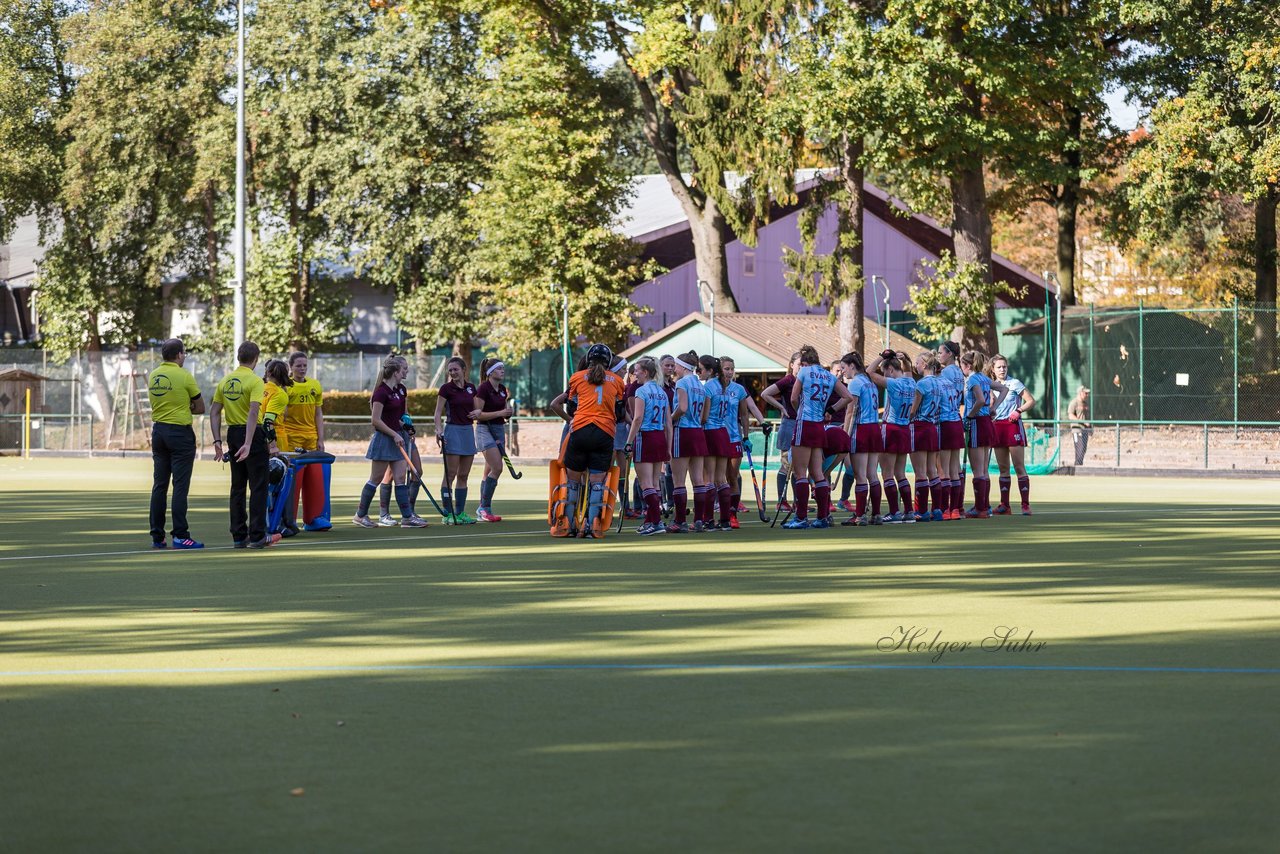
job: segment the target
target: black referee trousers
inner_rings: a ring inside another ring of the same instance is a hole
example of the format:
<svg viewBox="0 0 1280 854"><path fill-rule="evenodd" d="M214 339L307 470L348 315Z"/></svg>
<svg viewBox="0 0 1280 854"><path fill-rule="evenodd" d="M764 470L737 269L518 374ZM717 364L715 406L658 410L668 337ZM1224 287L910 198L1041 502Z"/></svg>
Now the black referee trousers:
<svg viewBox="0 0 1280 854"><path fill-rule="evenodd" d="M235 456L244 443L246 431L245 425L229 425L227 435L229 451L232 457L229 505L230 509L230 532L234 540L254 542L263 539L266 535L269 455L264 433L260 428L255 430L249 454L242 462L235 462ZM245 506L246 486L248 490L248 513Z"/></svg>
<svg viewBox="0 0 1280 854"><path fill-rule="evenodd" d="M150 533L154 542L163 542L165 538L166 508L170 479L173 486L172 511L173 520L172 535L175 539L190 539L187 516L189 488L196 451L196 442L192 426L156 422L152 426L153 484L150 506Z"/></svg>

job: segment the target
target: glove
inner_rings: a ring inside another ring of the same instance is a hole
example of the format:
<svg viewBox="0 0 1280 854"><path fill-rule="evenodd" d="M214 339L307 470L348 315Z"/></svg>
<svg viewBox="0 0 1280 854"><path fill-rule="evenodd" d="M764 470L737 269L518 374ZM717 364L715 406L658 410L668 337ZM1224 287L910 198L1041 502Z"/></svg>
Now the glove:
<svg viewBox="0 0 1280 854"><path fill-rule="evenodd" d="M411 417L408 413L402 414L401 423L406 432L411 436L416 436L416 430Z"/></svg>
<svg viewBox="0 0 1280 854"><path fill-rule="evenodd" d="M763 435L767 438L773 432L774 428L771 422L765 422L762 427L762 431Z"/></svg>
<svg viewBox="0 0 1280 854"><path fill-rule="evenodd" d="M627 443L625 446L624 451L627 457L633 457L634 451L634 443Z"/></svg>
<svg viewBox="0 0 1280 854"><path fill-rule="evenodd" d="M744 438L742 443L745 453L754 453L754 448L752 443L749 438Z"/></svg>

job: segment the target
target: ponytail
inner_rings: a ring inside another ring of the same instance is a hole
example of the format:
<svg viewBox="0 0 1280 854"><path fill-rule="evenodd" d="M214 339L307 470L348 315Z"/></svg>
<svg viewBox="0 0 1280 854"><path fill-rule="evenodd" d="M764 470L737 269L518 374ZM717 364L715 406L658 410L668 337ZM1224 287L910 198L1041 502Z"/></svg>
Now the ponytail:
<svg viewBox="0 0 1280 854"><path fill-rule="evenodd" d="M590 384L598 386L603 384L606 376L607 370L604 364L599 362L593 362L588 366L586 379Z"/></svg>
<svg viewBox="0 0 1280 854"><path fill-rule="evenodd" d="M811 345L805 345L800 348L799 357L802 365L816 365L820 364L820 357L815 347Z"/></svg>
<svg viewBox="0 0 1280 854"><path fill-rule="evenodd" d="M702 368L711 372L713 377L723 385L723 370L722 365L719 359L711 355L704 355L699 359L698 363Z"/></svg>
<svg viewBox="0 0 1280 854"><path fill-rule="evenodd" d="M393 355L387 357L383 363L381 371L381 380L388 380L400 370L400 363L399 358Z"/></svg>

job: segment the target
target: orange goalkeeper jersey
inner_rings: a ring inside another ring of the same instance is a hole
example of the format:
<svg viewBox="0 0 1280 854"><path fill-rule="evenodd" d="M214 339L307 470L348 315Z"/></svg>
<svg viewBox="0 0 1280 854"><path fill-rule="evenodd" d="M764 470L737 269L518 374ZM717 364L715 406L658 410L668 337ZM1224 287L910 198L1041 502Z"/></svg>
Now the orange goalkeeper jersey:
<svg viewBox="0 0 1280 854"><path fill-rule="evenodd" d="M625 389L623 381L614 373L606 371L604 382L598 386L591 384L587 379L588 370L576 372L569 380L569 397L577 402L571 429L576 430L588 424L594 424L611 436L615 434L617 424L616 403L623 398Z"/></svg>

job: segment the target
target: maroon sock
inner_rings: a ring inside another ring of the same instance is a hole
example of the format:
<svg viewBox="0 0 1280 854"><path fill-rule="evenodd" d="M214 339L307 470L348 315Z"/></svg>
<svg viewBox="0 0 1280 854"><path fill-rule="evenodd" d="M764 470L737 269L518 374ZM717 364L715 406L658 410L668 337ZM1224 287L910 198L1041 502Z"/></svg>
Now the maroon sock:
<svg viewBox="0 0 1280 854"><path fill-rule="evenodd" d="M949 508L949 503L944 503L944 493L947 491L943 485L944 481L940 478L932 478L929 484L934 512L944 510Z"/></svg>
<svg viewBox="0 0 1280 854"><path fill-rule="evenodd" d="M910 482L904 478L897 481L897 486L901 499L904 513L909 513L913 512L912 494Z"/></svg>
<svg viewBox="0 0 1280 854"><path fill-rule="evenodd" d="M717 490L717 496L719 505L720 517L720 522L728 523L732 510L737 505L732 503L732 496L728 484L721 484Z"/></svg>
<svg viewBox="0 0 1280 854"><path fill-rule="evenodd" d="M896 484L892 482L886 482L884 485L884 496L887 501L890 516L899 512L899 495Z"/></svg>
<svg viewBox="0 0 1280 854"><path fill-rule="evenodd" d="M1009 476L999 476L1000 504L1004 506L1008 506L1010 493L1011 479Z"/></svg>
<svg viewBox="0 0 1280 854"><path fill-rule="evenodd" d="M730 501L731 513L735 516L737 513L737 509L741 502L742 496L740 491L735 491L730 493Z"/></svg>
<svg viewBox="0 0 1280 854"><path fill-rule="evenodd" d="M817 509L817 515L819 519L826 519L831 513L831 490L829 482L825 479L814 483L814 491L816 499Z"/></svg>
<svg viewBox="0 0 1280 854"><path fill-rule="evenodd" d="M917 478L915 485L915 508L917 513L924 514L929 513L929 482L923 478Z"/></svg>
<svg viewBox="0 0 1280 854"><path fill-rule="evenodd" d="M1029 506L1030 484L1029 476L1020 476L1018 479L1018 486L1022 505Z"/></svg>
<svg viewBox="0 0 1280 854"><path fill-rule="evenodd" d="M707 490L705 485L699 485L694 488L694 522L705 522L706 516L706 508Z"/></svg>
<svg viewBox="0 0 1280 854"><path fill-rule="evenodd" d="M795 481L795 490L796 506L795 517L802 520L807 519L810 494L810 482L807 478Z"/></svg>
<svg viewBox="0 0 1280 854"><path fill-rule="evenodd" d="M873 515L877 516L881 515L882 503L882 486L880 481L876 480L869 483L869 493L872 511Z"/></svg>
<svg viewBox="0 0 1280 854"><path fill-rule="evenodd" d="M869 484L857 484L855 487L855 515L859 517L865 515L868 501Z"/></svg>
<svg viewBox="0 0 1280 854"><path fill-rule="evenodd" d="M655 489L645 490L643 497L647 506L646 522L653 524L659 523L661 519L661 502L659 492Z"/></svg>
<svg viewBox="0 0 1280 854"><path fill-rule="evenodd" d="M686 523L688 512L688 501L687 488L682 486L674 488L673 493L675 507L675 513L674 520L676 524Z"/></svg>
<svg viewBox="0 0 1280 854"><path fill-rule="evenodd" d="M991 507L990 502L991 482L989 477L984 477L979 481L981 489L981 503L979 507L980 510L990 511Z"/></svg>

